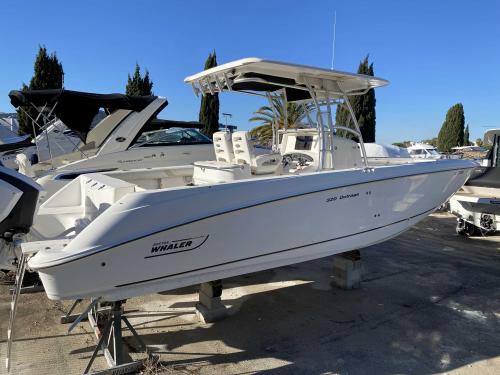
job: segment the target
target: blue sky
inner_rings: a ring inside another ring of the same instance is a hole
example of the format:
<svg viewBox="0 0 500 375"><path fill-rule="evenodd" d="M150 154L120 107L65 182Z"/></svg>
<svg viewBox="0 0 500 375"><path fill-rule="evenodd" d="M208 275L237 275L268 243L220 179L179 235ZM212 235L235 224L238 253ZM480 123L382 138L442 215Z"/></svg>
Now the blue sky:
<svg viewBox="0 0 500 375"><path fill-rule="evenodd" d="M65 69L65 87L69 89L96 92L123 92L128 72L133 72L136 61L151 72L155 94L167 97L170 104L159 117L173 119L194 120L198 117L199 101L183 81L184 77L201 70L208 53L215 48L219 63L252 56L329 68L331 64L333 13L337 12L336 70L355 71L361 59L369 53L376 75L392 82L389 86L376 91L377 105L377 141L387 143L402 140L419 140L437 135L448 107L462 101L473 139L481 137L487 127L500 127L500 78L496 73L500 67L500 2L455 0L441 1L248 1L108 1L17 1L5 0L0 3L1 22L0 27L0 112L12 111L7 95L10 90L18 88L32 77L34 57L40 44L57 53ZM251 127L247 120L262 103L259 99L237 94L223 94L221 98L221 112L233 113L233 122L244 130Z"/></svg>

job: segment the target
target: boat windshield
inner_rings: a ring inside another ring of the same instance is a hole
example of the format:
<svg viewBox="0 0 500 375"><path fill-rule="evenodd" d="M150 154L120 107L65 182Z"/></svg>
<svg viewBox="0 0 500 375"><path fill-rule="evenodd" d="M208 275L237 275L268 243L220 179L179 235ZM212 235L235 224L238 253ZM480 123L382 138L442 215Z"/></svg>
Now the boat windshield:
<svg viewBox="0 0 500 375"><path fill-rule="evenodd" d="M174 128L170 128L166 129L161 129L142 133L133 146L134 147L162 146L175 145L207 144L212 144L211 140L196 129Z"/></svg>
<svg viewBox="0 0 500 375"><path fill-rule="evenodd" d="M429 154L434 155L439 155L439 153L436 149L432 148L427 148L429 149L426 149Z"/></svg>

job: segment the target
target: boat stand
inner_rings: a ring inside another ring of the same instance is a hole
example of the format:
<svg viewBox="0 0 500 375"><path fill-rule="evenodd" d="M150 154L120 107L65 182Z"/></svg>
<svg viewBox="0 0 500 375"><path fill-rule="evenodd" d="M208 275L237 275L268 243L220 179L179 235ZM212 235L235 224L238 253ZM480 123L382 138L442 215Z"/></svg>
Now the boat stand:
<svg viewBox="0 0 500 375"><path fill-rule="evenodd" d="M150 355L145 344L139 336L127 318L123 313L123 306L124 301L119 301L108 303L99 303L99 300L94 300L82 315L86 314L89 322L95 334L98 341L87 366L85 369L84 374L102 375L107 374L125 374L137 372L144 366L144 360L126 362L124 351L124 343L122 333L122 322L126 325L139 345L139 350L148 353L148 359L156 361L157 357ZM91 368L100 350L102 351L109 367L103 370L91 373ZM77 319L70 329L83 320L83 316L81 319Z"/></svg>
<svg viewBox="0 0 500 375"><path fill-rule="evenodd" d="M227 317L228 311L225 305L221 301L222 290L223 288L221 280L217 280L200 284L199 295L199 301L196 305L196 314L201 321L205 323L210 323L221 320Z"/></svg>
<svg viewBox="0 0 500 375"><path fill-rule="evenodd" d="M7 372L11 371L10 370L11 362L12 346L14 341L15 331L15 321L19 299L21 292L23 283L27 269L28 258L34 254L33 252L28 249L22 252L17 265L15 280L14 286L12 294L10 314L8 327L7 338L7 355L5 360Z"/></svg>
<svg viewBox="0 0 500 375"><path fill-rule="evenodd" d="M359 249L338 254L333 257L333 269L334 283L338 288L349 290L354 289L358 289L360 286L362 275L362 270L361 255Z"/></svg>
<svg viewBox="0 0 500 375"><path fill-rule="evenodd" d="M32 294L42 292L44 291L43 285L40 285L35 283L35 284L24 286L20 288L20 294ZM15 289L13 288L10 289L10 293L12 296L15 292Z"/></svg>
<svg viewBox="0 0 500 375"><path fill-rule="evenodd" d="M9 288L9 293L12 297L16 292L20 294L28 294L40 292L44 291L44 289L40 279L39 278L37 273L29 272L25 273L23 277L22 285L17 285L17 281L18 279L17 274L20 272L21 256L17 254L22 254L22 245L26 240L26 235L22 233L18 233L13 235L10 239L9 245L9 249L8 253L17 258L13 263L16 267L16 277L13 283L12 287ZM31 251L28 255L32 255Z"/></svg>
<svg viewBox="0 0 500 375"><path fill-rule="evenodd" d="M10 362L12 351L12 345L14 340L15 330L15 320L20 292L24 277L26 269L27 263L27 257L23 254L20 258L16 274L15 282L14 287L14 292L12 295L10 315L8 328L7 335L7 354L5 362L6 366L7 372L10 372L10 368L11 362Z"/></svg>
<svg viewBox="0 0 500 375"><path fill-rule="evenodd" d="M72 314L72 313L77 306L82 302L82 299L76 299L66 314L60 317L60 323L63 324L67 324L75 322L81 315L82 314Z"/></svg>
<svg viewBox="0 0 500 375"><path fill-rule="evenodd" d="M44 288L39 278L38 279L38 274L32 273L26 273L23 279L23 284L19 288L19 294L30 294L34 293L43 292ZM9 289L10 295L15 295L17 286L13 286L13 287Z"/></svg>

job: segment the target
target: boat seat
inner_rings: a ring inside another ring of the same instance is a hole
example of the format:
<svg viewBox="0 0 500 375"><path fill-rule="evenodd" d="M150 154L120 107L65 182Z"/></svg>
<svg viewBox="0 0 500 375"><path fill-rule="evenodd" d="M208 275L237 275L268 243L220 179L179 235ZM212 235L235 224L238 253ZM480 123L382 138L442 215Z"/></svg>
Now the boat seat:
<svg viewBox="0 0 500 375"><path fill-rule="evenodd" d="M87 217L93 217L97 215L105 209L113 204L126 194L136 191L138 187L134 184L122 180L97 173L93 173L80 176L62 188L40 206L39 214L43 215L52 214L79 213Z"/></svg>
<svg viewBox="0 0 500 375"><path fill-rule="evenodd" d="M251 142L249 134L247 131L240 131L232 133L232 140L235 158L235 163L240 164L245 164L249 165L253 174L270 174L275 172L281 163L283 157L278 153L273 153L258 155L256 155L254 146Z"/></svg>
<svg viewBox="0 0 500 375"><path fill-rule="evenodd" d="M86 198L84 203L82 202L85 208L85 216L91 216L95 214L99 215L102 211L116 202L125 195L136 191L136 185L122 180L97 173L82 176L82 186L85 190L84 193Z"/></svg>
<svg viewBox="0 0 500 375"><path fill-rule="evenodd" d="M122 180L97 173L81 175L63 187L43 203L39 208L35 226L39 234L43 238L51 238L59 235L74 227L78 231L84 228L88 222L92 221L108 208L124 196L129 193L135 192L139 189L136 185Z"/></svg>
<svg viewBox="0 0 500 375"><path fill-rule="evenodd" d="M195 162L194 164L193 181L195 185L222 183L251 178L250 165L229 163L217 161L202 161L200 162Z"/></svg>
<svg viewBox="0 0 500 375"><path fill-rule="evenodd" d="M234 154L231 133L223 131L213 133L213 143L216 157L216 161L230 163L234 160Z"/></svg>

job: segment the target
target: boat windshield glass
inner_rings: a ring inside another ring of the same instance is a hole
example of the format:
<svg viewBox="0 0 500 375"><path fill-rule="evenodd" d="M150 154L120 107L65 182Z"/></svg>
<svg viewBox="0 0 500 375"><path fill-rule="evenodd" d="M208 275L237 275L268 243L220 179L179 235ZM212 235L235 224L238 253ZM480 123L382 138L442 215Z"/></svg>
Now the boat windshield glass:
<svg viewBox="0 0 500 375"><path fill-rule="evenodd" d="M296 139L295 146L295 150L311 150L312 145L313 141L313 136L297 136Z"/></svg>
<svg viewBox="0 0 500 375"><path fill-rule="evenodd" d="M439 155L439 152L435 149L434 149L428 148L430 149L426 149L429 154L434 155Z"/></svg>
<svg viewBox="0 0 500 375"><path fill-rule="evenodd" d="M212 144L211 140L196 129L172 128L162 129L142 133L133 146L134 147L162 146L173 145L209 144Z"/></svg>

